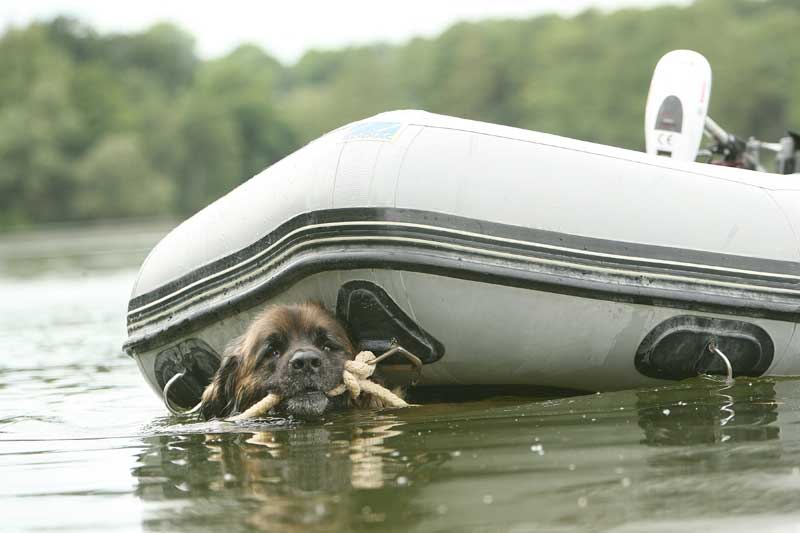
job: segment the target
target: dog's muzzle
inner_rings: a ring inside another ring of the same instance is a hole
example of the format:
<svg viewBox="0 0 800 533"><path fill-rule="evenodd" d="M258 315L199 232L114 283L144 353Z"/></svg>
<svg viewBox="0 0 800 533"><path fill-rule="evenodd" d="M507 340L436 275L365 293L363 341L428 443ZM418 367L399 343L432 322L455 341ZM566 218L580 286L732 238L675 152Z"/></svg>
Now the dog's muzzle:
<svg viewBox="0 0 800 533"><path fill-rule="evenodd" d="M328 406L329 400L323 391L309 391L291 397L286 399L283 404L283 408L287 414L301 418L315 418L319 417L324 413Z"/></svg>
<svg viewBox="0 0 800 533"><path fill-rule="evenodd" d="M287 414L301 418L316 418L322 415L328 407L329 401L323 390L322 378L323 362L320 354L312 350L301 350L294 353L289 361L288 373L292 382L299 390L288 396L283 404L283 409Z"/></svg>

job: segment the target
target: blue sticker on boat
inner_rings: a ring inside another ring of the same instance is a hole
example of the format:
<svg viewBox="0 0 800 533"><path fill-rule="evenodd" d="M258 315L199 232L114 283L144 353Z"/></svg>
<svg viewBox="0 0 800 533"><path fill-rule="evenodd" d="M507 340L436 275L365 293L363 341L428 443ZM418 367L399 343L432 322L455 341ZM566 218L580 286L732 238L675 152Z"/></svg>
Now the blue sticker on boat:
<svg viewBox="0 0 800 533"><path fill-rule="evenodd" d="M402 123L394 122L366 122L353 125L344 136L344 140L368 140L391 141L396 135L402 127Z"/></svg>

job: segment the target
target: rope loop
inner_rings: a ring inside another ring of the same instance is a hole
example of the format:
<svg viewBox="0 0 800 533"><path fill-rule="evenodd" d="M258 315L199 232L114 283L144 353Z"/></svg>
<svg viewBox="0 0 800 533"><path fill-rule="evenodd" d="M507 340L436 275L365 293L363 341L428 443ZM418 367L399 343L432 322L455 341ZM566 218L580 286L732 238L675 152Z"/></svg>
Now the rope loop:
<svg viewBox="0 0 800 533"><path fill-rule="evenodd" d="M377 357L370 351L359 352L354 359L345 362L342 377L342 383L325 393L328 397L334 397L348 392L351 398L355 400L365 393L376 399L380 407L391 407L398 408L410 406L403 399L388 389L370 380L376 368L378 362L395 353L400 353L408 358L418 370L422 365L421 360L398 346ZM227 418L227 421L237 421L262 417L281 402L282 398L278 394L270 393L264 398L240 414Z"/></svg>

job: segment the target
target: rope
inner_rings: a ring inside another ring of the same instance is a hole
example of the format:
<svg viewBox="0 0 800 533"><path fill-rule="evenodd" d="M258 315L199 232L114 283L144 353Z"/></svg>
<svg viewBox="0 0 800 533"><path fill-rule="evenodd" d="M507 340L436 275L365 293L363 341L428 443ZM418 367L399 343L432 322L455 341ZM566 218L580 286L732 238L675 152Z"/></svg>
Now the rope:
<svg viewBox="0 0 800 533"><path fill-rule="evenodd" d="M355 400L363 393L369 395L378 408L393 407L397 408L410 406L404 400L386 388L374 382L369 380L375 370L376 357L372 352L364 351L356 355L355 359L346 361L344 367L342 383L327 392L326 396L333 397L349 392L351 398ZM278 394L270 393L264 398L243 412L227 419L229 421L237 421L262 417L281 402L282 398Z"/></svg>

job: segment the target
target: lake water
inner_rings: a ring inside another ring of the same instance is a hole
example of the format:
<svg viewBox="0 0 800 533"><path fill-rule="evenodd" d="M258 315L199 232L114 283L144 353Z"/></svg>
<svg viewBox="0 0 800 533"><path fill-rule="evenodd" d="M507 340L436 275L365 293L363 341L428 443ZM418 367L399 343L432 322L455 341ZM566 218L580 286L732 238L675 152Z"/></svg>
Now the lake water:
<svg viewBox="0 0 800 533"><path fill-rule="evenodd" d="M124 319L128 296L139 262L163 229L157 226L56 231L0 237L0 477L0 531L16 531L384 531L800 531L800 380L739 379L732 385L700 378L666 387L564 398L500 397L455 404L438 403L398 411L341 413L316 423L223 424L171 418L120 348L125 336Z"/></svg>

